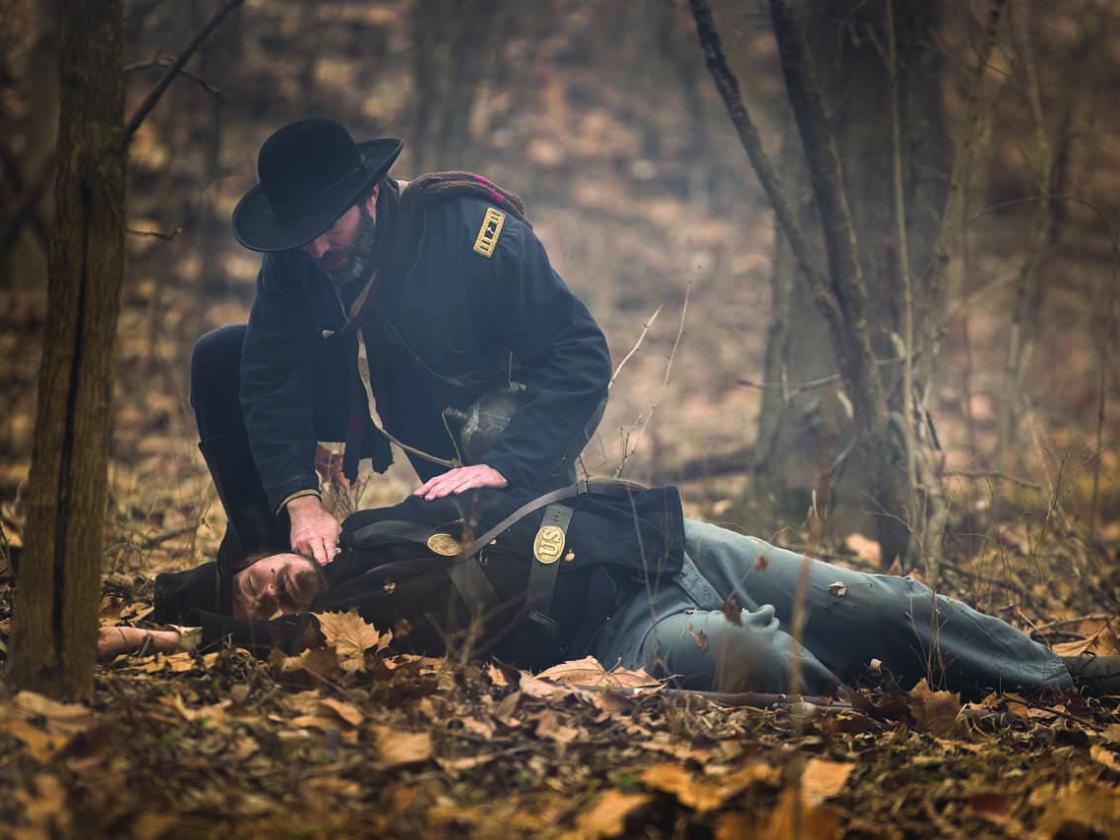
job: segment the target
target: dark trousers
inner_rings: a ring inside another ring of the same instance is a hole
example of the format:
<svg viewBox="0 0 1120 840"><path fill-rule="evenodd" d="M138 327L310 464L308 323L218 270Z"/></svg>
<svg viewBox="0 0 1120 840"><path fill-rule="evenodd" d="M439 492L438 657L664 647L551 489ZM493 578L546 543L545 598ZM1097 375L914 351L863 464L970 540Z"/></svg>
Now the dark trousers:
<svg viewBox="0 0 1120 840"><path fill-rule="evenodd" d="M801 555L713 525L685 520L686 562L680 577L648 592L640 592L611 620L612 629L599 640L594 653L606 666L643 667L659 677L675 675L684 687L710 690L787 692L792 664L798 663L800 690L808 694L829 694L838 684L853 685L888 674L906 689L925 677L934 688L946 688L974 700L992 690L1036 692L1071 688L1071 678L1060 657L1000 619L979 612L954 599L938 595L912 578L869 574L810 560L805 601L806 618L799 646L790 635L804 559ZM725 605L732 594L742 609L736 614Z"/></svg>
<svg viewBox="0 0 1120 840"><path fill-rule="evenodd" d="M190 369L190 394L200 438L200 447L229 522L219 553L219 562L236 567L246 557L255 553L289 550L289 524L286 513L273 511L268 501L250 449L239 397L241 356L246 326L240 324L220 327L202 336L193 347ZM321 393L316 393L315 432L318 440L343 440L345 431L345 383L338 367L325 369L317 379Z"/></svg>

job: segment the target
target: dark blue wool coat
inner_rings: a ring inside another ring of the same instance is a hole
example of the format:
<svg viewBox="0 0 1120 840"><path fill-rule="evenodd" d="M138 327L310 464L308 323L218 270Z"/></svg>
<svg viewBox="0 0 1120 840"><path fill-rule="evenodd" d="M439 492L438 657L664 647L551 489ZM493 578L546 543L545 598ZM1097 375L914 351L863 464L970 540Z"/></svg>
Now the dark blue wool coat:
<svg viewBox="0 0 1120 840"><path fill-rule="evenodd" d="M527 400L485 460L515 487L545 488L570 482L570 465L587 423L605 398L612 368L604 336L585 306L553 271L544 248L529 227L507 211L492 256L474 250L487 209L493 205L472 196L450 196L427 205L394 238L408 246L381 271L363 321L378 412L385 428L403 442L448 460L457 453L441 416L444 407L466 408L484 392L507 382L511 378L527 386ZM264 256L242 352L241 401L253 456L271 504L276 508L295 491L319 487L313 466L315 416L334 413L346 417L347 469L353 475L359 458L372 457L375 469L383 471L391 461L388 445L368 420L367 400L357 375L357 336L333 334L345 323L341 305L330 283L305 253L296 250ZM424 480L447 469L409 454L416 472Z"/></svg>

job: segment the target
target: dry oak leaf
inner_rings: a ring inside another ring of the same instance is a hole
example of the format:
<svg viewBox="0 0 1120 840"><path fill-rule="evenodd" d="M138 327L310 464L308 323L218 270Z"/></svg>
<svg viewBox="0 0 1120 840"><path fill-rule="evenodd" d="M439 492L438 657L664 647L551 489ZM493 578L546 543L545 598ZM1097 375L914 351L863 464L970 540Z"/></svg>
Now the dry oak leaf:
<svg viewBox="0 0 1120 840"><path fill-rule="evenodd" d="M340 665L336 651L332 648L308 648L298 655L286 657L278 650L273 651L274 655L279 655L275 661L283 674L292 676L301 675L310 678L312 682L319 681L325 681L338 672Z"/></svg>
<svg viewBox="0 0 1120 840"><path fill-rule="evenodd" d="M835 795L842 790L855 766L853 762L839 762L813 757L806 765L801 778L802 795L805 803L811 806L817 806L826 799Z"/></svg>
<svg viewBox="0 0 1120 840"><path fill-rule="evenodd" d="M932 691L923 678L909 693L908 700L912 714L921 728L937 736L950 737L958 733L959 729L958 717L961 709L959 695L944 691Z"/></svg>
<svg viewBox="0 0 1120 840"><path fill-rule="evenodd" d="M426 732L413 733L396 730L386 726L376 725L372 729L380 757L380 766L386 768L426 762L432 757L432 747L430 735Z"/></svg>
<svg viewBox="0 0 1120 840"><path fill-rule="evenodd" d="M584 686L633 688L657 686L661 683L643 669L634 670L618 667L608 672L596 658L588 656L580 660L567 661L551 667L537 674L537 678L565 685Z"/></svg>
<svg viewBox="0 0 1120 840"><path fill-rule="evenodd" d="M362 672L366 671L365 652L374 647L379 652L383 651L392 640L392 632L381 633L372 625L363 620L355 609L345 613L314 613L327 646L333 648L338 658L339 665L346 672Z"/></svg>
<svg viewBox="0 0 1120 840"><path fill-rule="evenodd" d="M719 808L728 800L754 784L779 785L780 771L775 767L761 763L751 764L714 782L697 778L677 764L663 763L648 767L639 778L642 783L651 788L674 795L680 803L701 813Z"/></svg>
<svg viewBox="0 0 1120 840"><path fill-rule="evenodd" d="M587 809L582 812L576 821L576 830L569 836L583 840L595 840L619 836L624 832L627 817L636 810L649 802L651 798L648 794L626 793L611 789L600 793Z"/></svg>
<svg viewBox="0 0 1120 840"><path fill-rule="evenodd" d="M1110 619L1102 621L1083 621L1079 627L1079 631L1085 634L1087 638L1052 645L1052 650L1060 656L1077 656L1083 654L1112 655L1120 654L1120 640L1115 633Z"/></svg>

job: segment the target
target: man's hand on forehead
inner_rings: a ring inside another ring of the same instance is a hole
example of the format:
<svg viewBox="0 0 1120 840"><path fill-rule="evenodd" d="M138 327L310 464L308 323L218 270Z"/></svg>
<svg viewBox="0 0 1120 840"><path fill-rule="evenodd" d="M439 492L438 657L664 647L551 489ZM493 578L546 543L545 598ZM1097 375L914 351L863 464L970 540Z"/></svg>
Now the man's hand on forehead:
<svg viewBox="0 0 1120 840"><path fill-rule="evenodd" d="M287 508L291 522L290 541L292 551L314 559L323 566L330 563L338 552L337 544L341 529L337 520L324 508L320 499L316 496L303 496L288 501Z"/></svg>

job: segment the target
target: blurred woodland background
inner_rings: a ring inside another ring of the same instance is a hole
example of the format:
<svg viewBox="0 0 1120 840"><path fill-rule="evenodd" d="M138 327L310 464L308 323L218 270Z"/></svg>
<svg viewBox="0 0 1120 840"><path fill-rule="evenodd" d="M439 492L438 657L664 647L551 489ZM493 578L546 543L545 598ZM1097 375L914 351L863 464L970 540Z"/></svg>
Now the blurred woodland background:
<svg viewBox="0 0 1120 840"><path fill-rule="evenodd" d="M234 243L228 219L236 201L254 183L257 148L278 125L312 112L339 118L358 139L395 135L407 140L396 178L445 169L477 170L520 194L556 268L604 326L617 368L606 416L582 459L589 473L681 484L689 513L862 569L905 568L1067 652L1120 652L1114 625L1120 589L1120 377L1116 365L1120 244L1120 6L1111 0L834 0L797 2L843 179L838 193L828 149L803 142L823 125L763 1L711 0L711 23L777 174L800 245L787 235L729 116L711 29L702 47L706 3L683 0L246 0L205 40L133 138L128 159L127 263L115 367L103 624L136 617L156 572L209 560L223 531L222 514L198 450L186 379L191 345L205 330L246 319L259 258ZM59 19L54 0L0 0L0 567L23 543L38 371L47 314L47 257L59 96ZM212 0L127 0L125 4L126 114L133 112L176 55L222 4ZM986 754L952 758L966 782L1019 762L1011 803L1029 824L1046 802L1078 802L1053 787L1083 771L1120 773L1112 751L1070 769L1050 748L1078 739L1035 730ZM865 762L845 805L849 830L871 812L929 831L929 809L896 790L893 804ZM791 733L755 719L668 717L673 734L751 732L778 755ZM417 483L402 457L390 471L335 497L338 510L396 501ZM183 700L169 684L153 689L195 728L198 702L220 703L217 678ZM908 762L907 749L948 756L955 746L918 738L893 740L869 761ZM223 653L221 677L248 696L263 685L246 661ZM795 735L855 751L856 730L797 728ZM104 670L97 685L99 703L131 692ZM411 808L403 786L381 793L384 815ZM662 745L656 748L683 761L732 758ZM449 687L425 670L406 698ZM1032 725L1056 727L1076 718L1062 710L1042 720L1031 710ZM555 714L536 739L562 750ZM855 310L842 285L856 277L867 293ZM145 780L146 751L135 750L131 772ZM8 631L8 598L0 599L0 647ZM540 781L542 761L516 771ZM335 761L338 738L322 749ZM305 806L325 791L306 789Z"/></svg>
<svg viewBox="0 0 1120 840"><path fill-rule="evenodd" d="M255 151L275 126L305 113L326 113L345 121L357 138L396 134L407 140L397 177L450 168L477 169L522 194L556 267L604 325L618 371L605 420L583 458L589 472L684 483L692 512L779 540L876 560L876 499L859 473L877 465L851 450L853 401L837 374L826 323L813 301L707 72L687 4L665 0L313 2L248 0L207 40L134 138L128 172L128 265L119 335L112 459L112 538L107 570L137 571L146 545L159 563L200 559L215 545L220 514L196 449L185 376L191 343L208 328L245 319L258 260L229 235L229 211L255 179ZM985 3L953 0L908 8L898 29L901 147L915 298L913 423L948 510L947 556L970 556L992 544L1026 544L1056 524L1078 535L1097 573L1120 538L1120 489L1117 485L1115 333L1120 185L1116 108L1120 9L1105 0L1009 4L985 54ZM0 69L0 233L0 373L5 410L0 418L0 491L6 538L18 541L33 425L37 365L47 303L45 245L51 215L50 190L28 208L28 187L48 177L56 127L58 30L50 1L4 0ZM842 162L868 289L869 337L892 405L902 406L898 375L904 308L893 233L892 140L887 98L887 53L880 4L808 4L806 25ZM787 185L812 251L825 263L804 160L768 13L758 3L716 1L712 7L723 46L763 140ZM214 10L205 2L135 0L126 4L128 111ZM364 485L365 503L399 498L414 480L402 464ZM937 241L950 257L939 291L924 287ZM962 183L958 215L941 222L951 174ZM968 108L980 55L988 55L973 116ZM971 146L967 171L952 171L963 137Z"/></svg>

